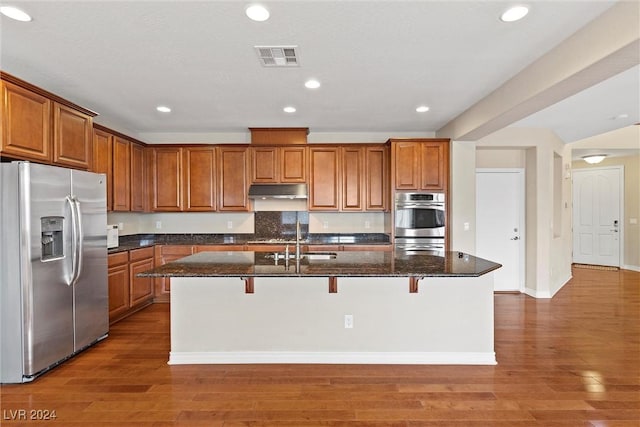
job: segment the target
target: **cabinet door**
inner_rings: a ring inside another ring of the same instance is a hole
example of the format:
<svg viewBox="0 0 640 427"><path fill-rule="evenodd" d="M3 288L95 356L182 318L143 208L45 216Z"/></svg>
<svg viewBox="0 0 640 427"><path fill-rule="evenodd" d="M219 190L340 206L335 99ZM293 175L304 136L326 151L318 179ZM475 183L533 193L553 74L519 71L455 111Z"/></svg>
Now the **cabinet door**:
<svg viewBox="0 0 640 427"><path fill-rule="evenodd" d="M181 177L182 149L175 147L168 148L155 148L154 173L154 199L153 210L158 211L182 211Z"/></svg>
<svg viewBox="0 0 640 427"><path fill-rule="evenodd" d="M247 194L248 192L248 150L244 147L219 147L219 171L220 169L219 199L218 210L223 211L249 211L249 206Z"/></svg>
<svg viewBox="0 0 640 427"><path fill-rule="evenodd" d="M151 302L154 295L154 283L153 278L147 277L135 277L138 273L150 270L154 268L154 262L153 258L149 258L129 263L130 283L130 298L129 303L132 308L136 306Z"/></svg>
<svg viewBox="0 0 640 427"><path fill-rule="evenodd" d="M363 191L364 163L364 149L361 147L342 147L342 197L341 210L346 211L361 211L363 207Z"/></svg>
<svg viewBox="0 0 640 427"><path fill-rule="evenodd" d="M388 147L366 147L365 152L365 210L370 211L384 211L388 209L389 190L388 181L388 172L389 168L388 159Z"/></svg>
<svg viewBox="0 0 640 427"><path fill-rule="evenodd" d="M47 98L5 81L1 81L2 97L1 103L0 126L2 127L0 145L0 153L21 159L47 162L51 162L51 101Z"/></svg>
<svg viewBox="0 0 640 427"><path fill-rule="evenodd" d="M446 190L447 177L448 173L448 142L423 142L421 145L421 189L426 190L438 190L442 191Z"/></svg>
<svg viewBox="0 0 640 427"><path fill-rule="evenodd" d="M128 256L127 252L112 254L108 256L108 284L109 306L109 318L111 323L116 320L129 309L129 279Z"/></svg>
<svg viewBox="0 0 640 427"><path fill-rule="evenodd" d="M251 166L252 182L257 183L274 183L279 182L279 174L278 147L251 147Z"/></svg>
<svg viewBox="0 0 640 427"><path fill-rule="evenodd" d="M66 106L54 102L53 128L54 129L53 152L53 163L55 164L88 170L92 159L92 117Z"/></svg>
<svg viewBox="0 0 640 427"><path fill-rule="evenodd" d="M130 156L130 142L119 137L114 137L112 146L113 152L112 158L113 176L113 211L130 211L130 175L131 171Z"/></svg>
<svg viewBox="0 0 640 427"><path fill-rule="evenodd" d="M145 173L146 169L145 152L144 147L135 143L130 143L130 155L131 159L130 174L130 211L145 211L146 178L145 180L146 174Z"/></svg>
<svg viewBox="0 0 640 427"><path fill-rule="evenodd" d="M93 172L106 174L107 178L107 184L106 188L107 194L107 210L109 211L113 210L113 182L112 159L112 135L99 129L93 129L93 160L91 169Z"/></svg>
<svg viewBox="0 0 640 427"><path fill-rule="evenodd" d="M397 142L393 144L393 152L395 176L395 189L400 190L417 190L420 186L420 143L416 142Z"/></svg>
<svg viewBox="0 0 640 427"><path fill-rule="evenodd" d="M307 147L280 147L280 182L287 183L302 183L306 182L307 172Z"/></svg>
<svg viewBox="0 0 640 427"><path fill-rule="evenodd" d="M215 211L216 207L216 151L215 147L184 148L184 176L185 210L190 211Z"/></svg>
<svg viewBox="0 0 640 427"><path fill-rule="evenodd" d="M309 150L310 156L310 191L309 210L318 210L335 211L339 209L339 192L340 188L339 181L339 147L314 147Z"/></svg>

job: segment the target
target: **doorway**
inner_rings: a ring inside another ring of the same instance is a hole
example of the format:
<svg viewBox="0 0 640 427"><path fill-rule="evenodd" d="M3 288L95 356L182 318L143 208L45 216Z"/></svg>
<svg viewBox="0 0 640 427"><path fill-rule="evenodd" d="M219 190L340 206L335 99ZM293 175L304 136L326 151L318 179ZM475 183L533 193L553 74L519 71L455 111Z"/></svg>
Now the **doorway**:
<svg viewBox="0 0 640 427"><path fill-rule="evenodd" d="M618 267L620 266L621 239L623 223L620 216L623 200L621 196L621 191L624 187L622 179L624 174L621 165L612 167L581 169L573 169L573 262L579 264L585 264Z"/></svg>
<svg viewBox="0 0 640 427"><path fill-rule="evenodd" d="M500 263L502 267L494 272L494 291L524 291L525 284L525 188L524 169L476 169L476 251L478 256Z"/></svg>

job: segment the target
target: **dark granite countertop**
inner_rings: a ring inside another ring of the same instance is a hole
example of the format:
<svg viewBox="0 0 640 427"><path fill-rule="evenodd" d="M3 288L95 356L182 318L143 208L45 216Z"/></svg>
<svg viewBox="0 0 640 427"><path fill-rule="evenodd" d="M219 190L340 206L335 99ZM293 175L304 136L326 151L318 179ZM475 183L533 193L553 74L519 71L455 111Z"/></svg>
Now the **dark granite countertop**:
<svg viewBox="0 0 640 427"><path fill-rule="evenodd" d="M230 251L228 252L203 252L192 255L139 274L143 277L276 277L281 276L304 277L326 277L330 276L353 277L366 277L371 276L386 277L477 277L501 267L501 265L487 260L458 252L447 252L442 256L422 254L410 255L402 252L360 251L332 253L331 258L323 259L302 259L298 264L292 259L286 266L284 260L279 260L277 264L264 253L248 251Z"/></svg>
<svg viewBox="0 0 640 427"><path fill-rule="evenodd" d="M109 254L156 245L242 245L257 240L253 234L139 234L135 235L120 236L119 241L119 246L108 250ZM381 233L356 233L352 234L310 234L304 237L304 245L338 245L361 244L373 245L376 244L387 245L391 244L389 235Z"/></svg>

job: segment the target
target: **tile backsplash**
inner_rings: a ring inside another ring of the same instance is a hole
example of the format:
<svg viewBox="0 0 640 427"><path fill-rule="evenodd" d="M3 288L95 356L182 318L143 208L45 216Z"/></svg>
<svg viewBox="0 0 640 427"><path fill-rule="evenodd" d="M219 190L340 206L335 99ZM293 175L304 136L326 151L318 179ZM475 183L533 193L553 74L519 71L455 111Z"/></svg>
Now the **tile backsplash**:
<svg viewBox="0 0 640 427"><path fill-rule="evenodd" d="M306 211L260 211L254 213L255 225L255 237L258 239L267 239L276 238L295 239L296 235L296 221L299 219L302 239L306 237L309 231L309 213Z"/></svg>

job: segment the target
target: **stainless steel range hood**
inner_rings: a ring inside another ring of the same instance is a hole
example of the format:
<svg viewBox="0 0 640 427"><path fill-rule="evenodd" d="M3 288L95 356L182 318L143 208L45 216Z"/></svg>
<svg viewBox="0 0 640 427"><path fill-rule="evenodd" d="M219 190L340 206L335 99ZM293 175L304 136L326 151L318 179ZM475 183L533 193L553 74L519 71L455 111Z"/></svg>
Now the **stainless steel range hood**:
<svg viewBox="0 0 640 427"><path fill-rule="evenodd" d="M307 184L252 184L249 188L248 197L254 199L305 199L308 197Z"/></svg>

